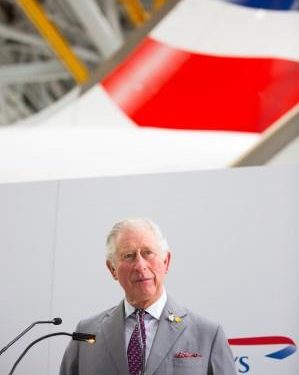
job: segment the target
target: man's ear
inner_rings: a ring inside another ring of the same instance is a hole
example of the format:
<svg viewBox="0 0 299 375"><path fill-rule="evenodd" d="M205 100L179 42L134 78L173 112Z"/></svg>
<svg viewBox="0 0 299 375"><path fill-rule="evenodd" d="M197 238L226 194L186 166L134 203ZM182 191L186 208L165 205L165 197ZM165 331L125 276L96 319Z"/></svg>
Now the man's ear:
<svg viewBox="0 0 299 375"><path fill-rule="evenodd" d="M168 272L170 264L171 258L171 253L169 250L166 254L165 259L164 257L165 273L167 273Z"/></svg>
<svg viewBox="0 0 299 375"><path fill-rule="evenodd" d="M115 280L118 280L116 273L116 270L113 264L110 260L107 260L106 262L106 266L107 266L110 272Z"/></svg>

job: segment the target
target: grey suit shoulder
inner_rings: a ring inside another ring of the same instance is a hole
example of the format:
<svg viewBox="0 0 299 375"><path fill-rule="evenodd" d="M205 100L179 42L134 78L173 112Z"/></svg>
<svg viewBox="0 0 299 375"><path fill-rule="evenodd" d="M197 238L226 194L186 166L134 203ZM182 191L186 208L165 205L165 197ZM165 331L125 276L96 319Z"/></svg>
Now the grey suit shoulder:
<svg viewBox="0 0 299 375"><path fill-rule="evenodd" d="M115 306L102 312L98 314L93 315L87 318L81 320L78 324L76 330L81 332L88 333L93 333L98 331L100 327L100 326L107 316L110 316L118 307L119 306Z"/></svg>

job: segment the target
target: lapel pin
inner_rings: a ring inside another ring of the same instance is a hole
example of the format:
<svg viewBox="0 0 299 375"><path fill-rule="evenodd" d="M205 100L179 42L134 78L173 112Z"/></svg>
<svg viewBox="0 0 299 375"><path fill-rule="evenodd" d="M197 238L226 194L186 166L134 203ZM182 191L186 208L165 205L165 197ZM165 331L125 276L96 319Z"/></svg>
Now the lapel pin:
<svg viewBox="0 0 299 375"><path fill-rule="evenodd" d="M178 316L174 315L176 314L171 313L170 315L169 313L168 320L171 322L180 323L182 320L182 318Z"/></svg>

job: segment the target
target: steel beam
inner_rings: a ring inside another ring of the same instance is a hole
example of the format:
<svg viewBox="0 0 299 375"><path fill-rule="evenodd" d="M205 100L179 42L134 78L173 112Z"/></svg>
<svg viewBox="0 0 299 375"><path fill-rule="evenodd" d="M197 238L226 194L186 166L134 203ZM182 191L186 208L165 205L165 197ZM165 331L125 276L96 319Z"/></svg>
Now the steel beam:
<svg viewBox="0 0 299 375"><path fill-rule="evenodd" d="M18 3L22 8L32 22L50 46L54 52L59 58L73 76L77 83L81 84L87 81L89 77L89 73L88 70L82 62L78 58L74 53L64 38L55 26L53 22L49 20L45 12L40 4L35 0L17 0Z"/></svg>
<svg viewBox="0 0 299 375"><path fill-rule="evenodd" d="M125 9L128 16L133 25L137 27L142 25L149 18L149 14L147 13L142 4L139 0L119 0L119 1Z"/></svg>
<svg viewBox="0 0 299 375"><path fill-rule="evenodd" d="M102 0L103 10L111 26L122 42L123 42L123 33L122 28L120 24L120 20L119 11L116 1L117 0Z"/></svg>
<svg viewBox="0 0 299 375"><path fill-rule="evenodd" d="M55 81L61 79L70 79L70 75L63 67L58 61L51 61L49 62L34 62L19 64L13 64L0 67L0 87L4 85L19 84L39 82Z"/></svg>
<svg viewBox="0 0 299 375"><path fill-rule="evenodd" d="M4 25L0 24L0 36L4 39L10 39L15 41L21 43L42 49L42 50L50 55L54 54L53 53L43 39L35 35L16 30L11 27ZM80 46L72 46L72 48L75 52L77 56L83 59L87 62L98 64L101 59L99 55L92 51Z"/></svg>
<svg viewBox="0 0 299 375"><path fill-rule="evenodd" d="M109 57L122 45L122 41L118 34L114 31L109 23L103 14L101 10L94 0L77 1L71 0L66 0L69 5L75 13L78 19L90 37L93 44L103 57Z"/></svg>
<svg viewBox="0 0 299 375"><path fill-rule="evenodd" d="M165 5L165 4L167 0L154 0L153 5L154 5L154 9L156 9L156 10L160 8L164 5Z"/></svg>

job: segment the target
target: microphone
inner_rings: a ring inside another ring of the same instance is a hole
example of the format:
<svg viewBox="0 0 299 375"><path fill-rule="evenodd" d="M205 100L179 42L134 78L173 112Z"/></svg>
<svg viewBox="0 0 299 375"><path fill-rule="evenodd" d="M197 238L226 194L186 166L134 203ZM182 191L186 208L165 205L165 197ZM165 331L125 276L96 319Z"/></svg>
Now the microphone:
<svg viewBox="0 0 299 375"><path fill-rule="evenodd" d="M55 318L49 321L37 321L33 323L23 331L16 337L4 347L0 350L0 355L1 355L12 345L30 330L36 325L39 324L50 324L59 325L62 323L62 319L58 317Z"/></svg>
<svg viewBox="0 0 299 375"><path fill-rule="evenodd" d="M55 325L60 325L62 323L62 319L58 317L55 318L50 322L49 323L53 322L52 323Z"/></svg>
<svg viewBox="0 0 299 375"><path fill-rule="evenodd" d="M48 334L41 337L35 340L30 344L29 344L16 361L8 375L12 375L15 370L17 366L32 346L33 346L37 343L50 337L63 335L72 337L73 340L78 341L82 341L90 344L94 344L96 341L96 335L92 334L83 333L77 332L73 332L72 334L65 332L55 332L57 333Z"/></svg>

